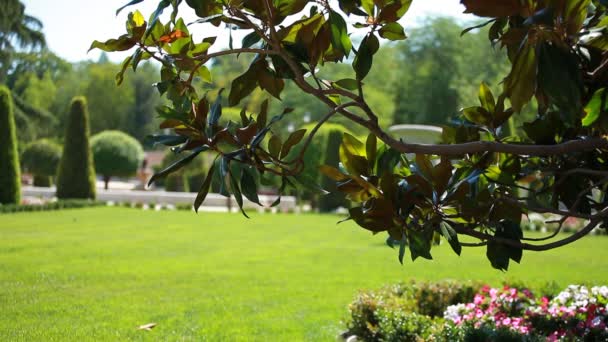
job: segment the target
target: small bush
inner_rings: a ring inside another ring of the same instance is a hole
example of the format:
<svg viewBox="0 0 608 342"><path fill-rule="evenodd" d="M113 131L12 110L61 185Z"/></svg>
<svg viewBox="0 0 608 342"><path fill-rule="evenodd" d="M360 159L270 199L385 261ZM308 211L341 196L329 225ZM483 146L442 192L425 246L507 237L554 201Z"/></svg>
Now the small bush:
<svg viewBox="0 0 608 342"><path fill-rule="evenodd" d="M104 177L105 189L108 189L108 183L112 177L128 177L135 174L143 161L144 153L141 144L135 139L129 135L120 131L104 131L95 135L91 139L91 146L96 172Z"/></svg>
<svg viewBox="0 0 608 342"><path fill-rule="evenodd" d="M23 168L34 175L34 186L48 186L52 185L52 177L56 175L58 166L61 158L61 148L58 144L46 139L42 139L28 144L22 153L21 160Z"/></svg>
<svg viewBox="0 0 608 342"><path fill-rule="evenodd" d="M411 341L424 341L428 340L435 330L437 323L430 317L413 312L408 312L401 310L393 310L379 309L377 315L379 322L379 330L382 341L392 342Z"/></svg>
<svg viewBox="0 0 608 342"><path fill-rule="evenodd" d="M190 211L194 208L193 207L191 203L179 203L175 205L176 210L183 210Z"/></svg>

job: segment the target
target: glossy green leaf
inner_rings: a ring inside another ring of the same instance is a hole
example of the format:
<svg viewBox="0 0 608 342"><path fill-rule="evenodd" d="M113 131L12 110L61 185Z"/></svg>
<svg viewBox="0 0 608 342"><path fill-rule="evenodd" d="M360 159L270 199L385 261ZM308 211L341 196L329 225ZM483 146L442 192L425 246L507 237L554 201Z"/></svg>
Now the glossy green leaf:
<svg viewBox="0 0 608 342"><path fill-rule="evenodd" d="M116 74L115 79L116 85L120 86L122 83L124 78L124 74L126 70L130 64L133 58L133 56L128 56L122 63L120 71Z"/></svg>
<svg viewBox="0 0 608 342"><path fill-rule="evenodd" d="M242 48L249 48L260 41L261 39L257 32L254 31L245 36L242 41Z"/></svg>
<svg viewBox="0 0 608 342"><path fill-rule="evenodd" d="M283 145L280 154L280 158L283 158L287 156L291 150L293 146L294 146L300 142L305 135L305 134L307 130L305 129L301 129L296 131L290 134L290 135Z"/></svg>
<svg viewBox="0 0 608 342"><path fill-rule="evenodd" d="M222 107L221 100L223 89L221 89L218 93L217 97L212 106L208 117L208 125L211 126L217 125L221 116L222 112Z"/></svg>
<svg viewBox="0 0 608 342"><path fill-rule="evenodd" d="M430 252L433 233L431 230L423 231L410 230L408 233L408 239L411 256L412 261L414 261L419 257L426 258L424 259L432 260L432 256Z"/></svg>
<svg viewBox="0 0 608 342"><path fill-rule="evenodd" d="M580 119L580 113L582 108L581 99L583 88L583 82L579 65L579 60L576 54L550 44L544 43L539 48L540 53L538 60L538 84L547 96L562 112L562 120L569 126L574 126L576 121Z"/></svg>
<svg viewBox="0 0 608 342"><path fill-rule="evenodd" d="M361 0L361 4L364 10L368 15L368 16L373 17L374 15L374 1L372 0Z"/></svg>
<svg viewBox="0 0 608 342"><path fill-rule="evenodd" d="M495 112L496 104L495 100L490 88L489 87L484 81L480 85L479 91L479 95L478 95L481 106L484 109L490 114Z"/></svg>
<svg viewBox="0 0 608 342"><path fill-rule="evenodd" d="M234 79L232 82L231 88L229 96L229 105L234 106L238 105L241 100L253 92L253 91L257 86L257 79L253 78L253 74L247 72L242 75Z"/></svg>
<svg viewBox="0 0 608 342"><path fill-rule="evenodd" d="M599 118L602 113L606 113L608 110L608 93L605 88L601 88L594 93L591 99L587 104L584 109L586 114L582 121L583 126L587 127L593 124Z"/></svg>
<svg viewBox="0 0 608 342"><path fill-rule="evenodd" d="M456 231L448 224L444 222L441 222L440 227L442 235L443 235L448 242L455 253L460 256L461 255L462 247L458 239L458 235Z"/></svg>
<svg viewBox="0 0 608 342"><path fill-rule="evenodd" d="M462 109L462 113L465 118L469 121L478 125L485 126L492 123L492 119L491 115L487 110L482 107L476 106L478 107L470 107Z"/></svg>
<svg viewBox="0 0 608 342"><path fill-rule="evenodd" d="M241 212L246 218L250 218L249 217L244 210L243 205L243 199L241 190L239 186L239 182L237 178L233 175L232 171L228 170L228 176L230 183L230 190L234 196L234 197Z"/></svg>
<svg viewBox="0 0 608 342"><path fill-rule="evenodd" d="M213 177L215 169L215 163L213 163L208 171L208 172L202 185L201 186L197 195L194 202L194 208L197 213L199 208L202 204L203 204L206 197L209 192Z"/></svg>
<svg viewBox="0 0 608 342"><path fill-rule="evenodd" d="M342 79L335 82L333 84L338 86L341 88L349 90L354 90L358 89L359 83L358 81L354 79L346 78L347 79Z"/></svg>
<svg viewBox="0 0 608 342"><path fill-rule="evenodd" d="M183 143L187 141L187 137L179 135L150 135L146 137L146 141L152 143L154 147L155 146L159 144L161 144L167 146L175 146Z"/></svg>
<svg viewBox="0 0 608 342"><path fill-rule="evenodd" d="M520 262L522 257L522 249L504 244L495 240L488 241L486 255L494 268L501 270L508 270L509 260ZM494 237L511 240L515 242L519 242L523 236L523 234L519 225L509 221L502 221L497 225Z"/></svg>
<svg viewBox="0 0 608 342"><path fill-rule="evenodd" d="M330 11L328 20L330 25L330 38L332 47L336 50L342 52L347 58L352 48L352 44L348 34L346 22L344 20L341 15L333 11Z"/></svg>
<svg viewBox="0 0 608 342"><path fill-rule="evenodd" d="M272 71L265 67L266 68L261 69L257 69L256 74L258 83L261 89L266 91L277 99L281 100L280 96L285 86L284 80L280 78Z"/></svg>
<svg viewBox="0 0 608 342"><path fill-rule="evenodd" d="M247 168L243 168L241 178L241 186L242 192L245 197L252 202L257 204L261 206L257 192L257 183L254 176L252 174Z"/></svg>
<svg viewBox="0 0 608 342"><path fill-rule="evenodd" d="M148 182L149 187L155 180L161 179L165 177L169 174L174 172L180 169L186 165L191 161L199 154L202 152L209 150L209 146L205 145L199 147L192 151L189 155L184 158L179 160L168 166L168 167L153 175Z"/></svg>
<svg viewBox="0 0 608 342"><path fill-rule="evenodd" d="M381 9L377 19L379 23L390 22L395 22L401 18L409 9L413 0L396 0L386 5Z"/></svg>
<svg viewBox="0 0 608 342"><path fill-rule="evenodd" d="M524 105L528 103L535 91L536 87L537 61L537 57L534 45L525 44L517 55L513 63L511 72L504 81L504 91L511 101L512 106L515 112L520 112Z"/></svg>
<svg viewBox="0 0 608 342"><path fill-rule="evenodd" d="M128 35L123 35L116 39L110 39L104 42L101 42L96 40L90 45L89 51L96 48L100 49L107 52L124 51L131 49L137 42Z"/></svg>
<svg viewBox="0 0 608 342"><path fill-rule="evenodd" d="M399 23L395 22L390 23L386 24L379 30L379 35L384 38L394 41L399 40L403 40L407 38L403 28Z"/></svg>
<svg viewBox="0 0 608 342"><path fill-rule="evenodd" d="M336 181L339 182L345 181L349 179L349 177L341 172L337 169L335 167L327 165L322 165L318 168L322 173L331 179Z"/></svg>
<svg viewBox="0 0 608 342"><path fill-rule="evenodd" d="M370 133L367 138L366 143L366 157L367 159L370 163L370 167L373 168L376 162L377 146L377 137L372 133Z"/></svg>
<svg viewBox="0 0 608 342"><path fill-rule="evenodd" d="M371 34L365 37L360 44L359 49L355 58L352 65L355 71L357 76L357 80L361 80L365 78L371 69L373 62L373 56L378 49L379 44L378 40L375 35Z"/></svg>
<svg viewBox="0 0 608 342"><path fill-rule="evenodd" d="M279 159L281 148L283 144L279 136L278 135L274 135L269 139L268 146L268 150L272 157Z"/></svg>
<svg viewBox="0 0 608 342"><path fill-rule="evenodd" d="M218 2L211 0L186 0L186 2L195 12L198 17L205 18L214 15L222 13L222 6Z"/></svg>

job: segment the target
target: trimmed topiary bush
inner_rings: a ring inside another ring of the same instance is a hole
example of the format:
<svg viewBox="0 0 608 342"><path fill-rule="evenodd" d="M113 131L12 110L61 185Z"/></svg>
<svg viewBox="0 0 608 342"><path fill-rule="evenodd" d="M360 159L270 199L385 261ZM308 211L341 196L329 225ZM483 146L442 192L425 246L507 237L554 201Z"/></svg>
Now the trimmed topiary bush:
<svg viewBox="0 0 608 342"><path fill-rule="evenodd" d="M21 195L19 157L18 152L12 99L10 91L7 87L0 85L0 204L19 204Z"/></svg>
<svg viewBox="0 0 608 342"><path fill-rule="evenodd" d="M95 173L91 151L89 143L89 122L86 98L82 97L76 97L72 101L66 129L64 149L58 170L57 183L57 198L95 198Z"/></svg>
<svg viewBox="0 0 608 342"><path fill-rule="evenodd" d="M94 163L96 172L102 175L105 185L105 189L108 189L108 183L112 177L128 177L135 174L143 161L144 153L141 144L135 139L129 135L120 131L104 131L96 135L91 138L91 147L93 154Z"/></svg>
<svg viewBox="0 0 608 342"><path fill-rule="evenodd" d="M29 144L22 153L21 158L21 162L25 170L26 170L34 175L34 185L47 187L52 185L52 178L56 175L58 166L61 158L61 148L58 144L46 139L42 139Z"/></svg>

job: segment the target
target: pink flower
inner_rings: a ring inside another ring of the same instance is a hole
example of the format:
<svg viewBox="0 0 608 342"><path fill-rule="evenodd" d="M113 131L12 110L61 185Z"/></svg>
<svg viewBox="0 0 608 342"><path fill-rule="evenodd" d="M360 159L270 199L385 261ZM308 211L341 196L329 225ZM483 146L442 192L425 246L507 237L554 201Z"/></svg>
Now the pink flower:
<svg viewBox="0 0 608 342"><path fill-rule="evenodd" d="M482 304L485 298L483 295L477 294L476 294L474 298L474 304L478 305Z"/></svg>
<svg viewBox="0 0 608 342"><path fill-rule="evenodd" d="M502 320L502 324L508 326L506 325L510 325L511 321L512 320L508 317L507 317Z"/></svg>
<svg viewBox="0 0 608 342"><path fill-rule="evenodd" d="M546 309L548 305L549 301L547 297L542 297L541 300L541 308Z"/></svg>

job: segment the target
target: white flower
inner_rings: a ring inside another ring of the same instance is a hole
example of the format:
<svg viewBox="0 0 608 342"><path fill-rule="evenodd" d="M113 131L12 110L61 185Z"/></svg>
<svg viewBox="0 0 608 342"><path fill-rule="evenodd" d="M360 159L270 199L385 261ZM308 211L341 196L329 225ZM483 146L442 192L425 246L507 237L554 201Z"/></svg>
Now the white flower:
<svg viewBox="0 0 608 342"><path fill-rule="evenodd" d="M443 315L445 319L448 319L455 322L459 320L461 316L461 312L465 310L466 308L465 304L461 303L460 304L452 305L447 307Z"/></svg>

